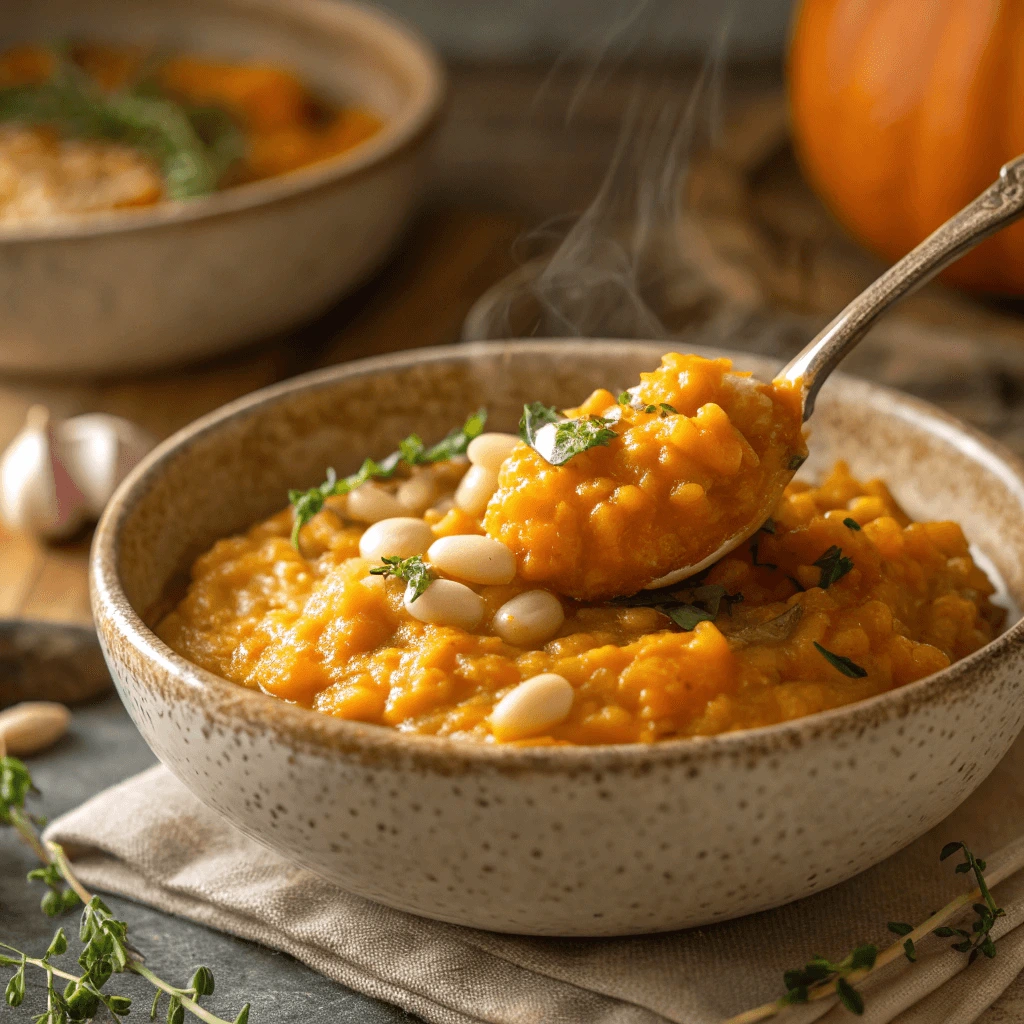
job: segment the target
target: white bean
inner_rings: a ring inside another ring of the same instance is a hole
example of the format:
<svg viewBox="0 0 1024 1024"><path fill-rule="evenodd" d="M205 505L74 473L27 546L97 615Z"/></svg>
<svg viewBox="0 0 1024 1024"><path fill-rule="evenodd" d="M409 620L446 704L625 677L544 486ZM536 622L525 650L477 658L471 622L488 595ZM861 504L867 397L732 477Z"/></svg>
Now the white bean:
<svg viewBox="0 0 1024 1024"><path fill-rule="evenodd" d="M404 604L410 615L423 622L472 630L480 621L484 612L484 603L481 597L468 587L452 580L435 579L418 598L410 601L410 592L407 588Z"/></svg>
<svg viewBox="0 0 1024 1024"><path fill-rule="evenodd" d="M504 433L491 432L480 435L472 440L468 446L466 453L471 463L493 471L497 473L501 465L517 445L522 443L518 436Z"/></svg>
<svg viewBox="0 0 1024 1024"><path fill-rule="evenodd" d="M556 596L545 590L531 590L518 595L501 606L493 617L492 628L505 641L516 646L532 648L540 646L555 636L564 621L563 606Z"/></svg>
<svg viewBox="0 0 1024 1024"><path fill-rule="evenodd" d="M359 552L361 557L375 563L385 556L396 556L404 558L423 554L430 546L434 538L433 532L424 520L411 517L398 517L381 520L369 526L359 540Z"/></svg>
<svg viewBox="0 0 1024 1024"><path fill-rule="evenodd" d="M482 516L491 497L497 488L498 482L497 473L493 470L477 465L472 465L460 482L454 496L455 504L464 511L473 516Z"/></svg>
<svg viewBox="0 0 1024 1024"><path fill-rule="evenodd" d="M574 698L573 686L562 676L554 673L543 673L525 680L504 696L495 706L490 717L492 732L499 741L517 740L541 734L565 720L571 710Z"/></svg>
<svg viewBox="0 0 1024 1024"><path fill-rule="evenodd" d="M399 502L407 511L420 514L436 500L438 495L438 485L430 474L421 474L402 482L397 488L396 497Z"/></svg>
<svg viewBox="0 0 1024 1024"><path fill-rule="evenodd" d="M442 573L473 583L485 585L510 584L516 573L515 555L502 543L489 537L468 534L443 537L434 541L430 546L427 555L428 561Z"/></svg>
<svg viewBox="0 0 1024 1024"><path fill-rule="evenodd" d="M373 482L366 482L348 494L347 515L354 520L367 523L373 523L390 518L401 517L406 510L394 495Z"/></svg>

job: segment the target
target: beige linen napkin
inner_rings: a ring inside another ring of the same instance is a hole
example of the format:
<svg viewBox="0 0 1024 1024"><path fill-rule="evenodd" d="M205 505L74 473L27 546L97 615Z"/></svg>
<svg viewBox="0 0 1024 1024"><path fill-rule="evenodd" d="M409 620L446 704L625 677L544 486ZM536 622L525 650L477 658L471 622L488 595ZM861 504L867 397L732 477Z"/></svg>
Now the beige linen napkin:
<svg viewBox="0 0 1024 1024"><path fill-rule="evenodd" d="M52 824L46 835L68 847L84 882L286 952L346 986L399 1005L437 1024L665 1024L710 1024L782 994L781 973L818 953L839 958L863 940L889 946L888 920L918 923L970 885L937 855L947 840L963 840L988 861L990 876L1005 869L1010 876L994 890L1007 915L996 927L998 956L966 967L966 957L934 937L922 942L915 966L901 959L865 984L866 1024L966 1024L977 1019L1024 967L1024 870L1024 807L1024 741L1019 741L998 769L959 810L908 849L854 879L788 907L701 929L627 939L569 940L503 936L424 920L350 896L242 836L201 804L161 766L106 791ZM829 1024L854 1020L842 1007L821 1003L789 1011L785 1019L795 1024L821 1019ZM843 814L843 794L822 786L821 814ZM1015 1017L1024 1019L1024 991Z"/></svg>

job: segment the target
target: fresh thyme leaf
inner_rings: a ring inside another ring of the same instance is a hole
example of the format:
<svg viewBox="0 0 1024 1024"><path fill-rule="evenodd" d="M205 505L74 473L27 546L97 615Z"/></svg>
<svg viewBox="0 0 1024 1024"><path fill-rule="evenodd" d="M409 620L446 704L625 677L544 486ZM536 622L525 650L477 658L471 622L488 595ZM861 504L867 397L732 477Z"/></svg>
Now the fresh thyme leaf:
<svg viewBox="0 0 1024 1024"><path fill-rule="evenodd" d="M650 404L645 406L643 411L648 414L652 414L658 411L658 407L652 404Z"/></svg>
<svg viewBox="0 0 1024 1024"><path fill-rule="evenodd" d="M869 970L874 967L878 953L877 947L872 944L864 944L854 949L843 965L843 969L851 971L862 970Z"/></svg>
<svg viewBox="0 0 1024 1024"><path fill-rule="evenodd" d="M826 659L834 667L843 674L852 678L862 678L868 675L867 671L847 657L835 654L814 641L814 646Z"/></svg>
<svg viewBox="0 0 1024 1024"><path fill-rule="evenodd" d="M864 1009L864 1001L862 995L844 978L840 977L837 982L836 987L836 991L840 1001L847 1010L856 1015L863 1015Z"/></svg>
<svg viewBox="0 0 1024 1024"><path fill-rule="evenodd" d="M630 406L634 397L629 392L624 390L617 395L617 404L624 406Z"/></svg>
<svg viewBox="0 0 1024 1024"><path fill-rule="evenodd" d="M848 517L843 520L843 524L852 530L857 532L861 531L862 527L855 519Z"/></svg>
<svg viewBox="0 0 1024 1024"><path fill-rule="evenodd" d="M416 601L426 590L436 577L418 554L405 559L398 556L384 556L381 560L384 564L370 570L370 574L403 579L407 584L407 595L410 603Z"/></svg>
<svg viewBox="0 0 1024 1024"><path fill-rule="evenodd" d="M416 464L427 464L447 460L465 454L470 442L482 433L487 419L486 410L481 408L469 416L461 428L454 429L439 442L422 452Z"/></svg>
<svg viewBox="0 0 1024 1024"><path fill-rule="evenodd" d="M678 411L673 406L668 403L659 403L659 407L661 410L662 417L672 414L673 415L678 415Z"/></svg>
<svg viewBox="0 0 1024 1024"><path fill-rule="evenodd" d="M592 416L583 418L560 421L554 427L554 441L549 454L540 452L548 462L556 466L563 465L576 455L598 446L606 446L618 435L607 426L608 421L600 417Z"/></svg>
<svg viewBox="0 0 1024 1024"><path fill-rule="evenodd" d="M901 922L889 922L887 926L889 931L901 937L907 935L914 930L912 925Z"/></svg>
<svg viewBox="0 0 1024 1024"><path fill-rule="evenodd" d="M954 854L959 850L963 848L963 842L950 842L943 847L940 853L939 861L944 861Z"/></svg>
<svg viewBox="0 0 1024 1024"><path fill-rule="evenodd" d="M556 423L562 418L554 408L539 402L534 402L525 405L519 425L519 434L522 440L531 447L535 447L536 435L540 428L550 423Z"/></svg>
<svg viewBox="0 0 1024 1024"><path fill-rule="evenodd" d="M403 462L410 465L421 465L450 459L465 452L470 442L482 432L486 419L486 410L480 409L469 416L461 428L456 428L434 446L426 449L418 435L412 434L399 443L399 449L380 461L367 457L357 472L339 480L333 469L327 469L327 480L317 487L304 491L293 489L288 492L289 501L295 510L291 538L292 545L298 550L301 530L322 508L327 497L347 494L370 480L391 478Z"/></svg>
<svg viewBox="0 0 1024 1024"><path fill-rule="evenodd" d="M723 603L731 610L731 606L744 600L742 594L728 594L725 587L719 584L706 584L700 586L643 591L631 596L613 599L613 604L631 607L652 607L666 615L684 631L692 631L700 621L715 621L720 613Z"/></svg>
<svg viewBox="0 0 1024 1024"><path fill-rule="evenodd" d="M843 555L840 547L832 545L812 564L821 569L819 585L822 589L826 589L850 572L854 567L853 560Z"/></svg>
<svg viewBox="0 0 1024 1024"><path fill-rule="evenodd" d="M562 418L554 408L539 402L526 404L519 426L520 438L552 465L561 466L577 455L596 446L606 446L618 435L608 427L612 420L592 415L571 419Z"/></svg>
<svg viewBox="0 0 1024 1024"><path fill-rule="evenodd" d="M684 631L693 631L699 622L706 621L714 621L715 615L694 605L683 605L675 607L665 607L660 609Z"/></svg>

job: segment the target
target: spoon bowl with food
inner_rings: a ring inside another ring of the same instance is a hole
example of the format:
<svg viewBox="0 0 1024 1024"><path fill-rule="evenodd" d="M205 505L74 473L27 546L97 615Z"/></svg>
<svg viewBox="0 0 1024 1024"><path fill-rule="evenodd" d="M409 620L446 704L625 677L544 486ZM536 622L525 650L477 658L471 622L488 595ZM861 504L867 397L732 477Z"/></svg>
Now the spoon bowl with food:
<svg viewBox="0 0 1024 1024"><path fill-rule="evenodd" d="M520 431L526 444L514 450L501 467L498 489L483 520L488 533L516 553L521 577L578 600L602 600L671 585L695 576L749 539L767 520L807 453L800 426L811 416L820 386L883 312L996 231L1024 215L1024 159L1005 164L995 184L938 229L858 296L767 385L732 369L728 360L708 360L673 354L617 398L605 390L595 391L580 407L563 412L536 404L525 409Z"/></svg>

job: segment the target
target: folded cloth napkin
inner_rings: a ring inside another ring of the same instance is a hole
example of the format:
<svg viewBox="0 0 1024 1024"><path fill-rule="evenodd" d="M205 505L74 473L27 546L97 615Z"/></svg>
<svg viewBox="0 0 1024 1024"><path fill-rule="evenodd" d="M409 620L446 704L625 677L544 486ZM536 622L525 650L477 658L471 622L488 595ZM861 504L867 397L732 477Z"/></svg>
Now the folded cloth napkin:
<svg viewBox="0 0 1024 1024"><path fill-rule="evenodd" d="M425 920L351 896L244 837L198 801L165 769L158 766L101 794L50 825L46 836L65 845L86 885L116 893L288 953L346 986L398 1005L436 1024L665 1024L711 1024L782 994L782 971L803 965L815 953L839 959L862 941L888 947L895 938L885 926L891 920L919 923L971 884L954 870L955 858L939 864L938 853L946 841L963 840L988 861L987 875L1003 880L993 892L1006 914L994 928L998 956L967 965L967 956L949 949L949 941L930 936L919 945L916 965L901 958L863 983L867 1024L965 1024L976 1020L1024 969L1024 851L1024 739L975 794L949 818L904 851L850 881L786 907L697 930L622 939L540 939L499 935ZM819 1020L836 1024L854 1019L832 1000L786 1011L789 1024ZM843 793L823 789L821 814L842 814ZM1024 1019L1024 993L1019 992L1016 1011L998 1019Z"/></svg>

